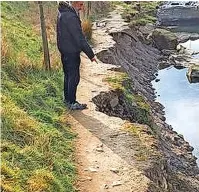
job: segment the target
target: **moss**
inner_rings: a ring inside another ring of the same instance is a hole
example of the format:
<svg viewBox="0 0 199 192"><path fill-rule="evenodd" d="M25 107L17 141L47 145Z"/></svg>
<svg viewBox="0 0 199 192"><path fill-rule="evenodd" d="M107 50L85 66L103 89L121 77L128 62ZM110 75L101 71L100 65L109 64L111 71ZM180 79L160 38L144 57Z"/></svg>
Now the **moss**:
<svg viewBox="0 0 199 192"><path fill-rule="evenodd" d="M118 89L124 91L125 89L123 85L123 82L126 81L130 80L127 74L125 73L116 73L118 74L113 77L109 77L105 78L105 81L109 82L109 83L113 89Z"/></svg>
<svg viewBox="0 0 199 192"><path fill-rule="evenodd" d="M160 36L165 36L168 40L169 38L169 41L177 40L175 39L177 38L175 34L175 33L170 32L169 30L158 28L159 29L155 29L153 32L153 36L155 37Z"/></svg>

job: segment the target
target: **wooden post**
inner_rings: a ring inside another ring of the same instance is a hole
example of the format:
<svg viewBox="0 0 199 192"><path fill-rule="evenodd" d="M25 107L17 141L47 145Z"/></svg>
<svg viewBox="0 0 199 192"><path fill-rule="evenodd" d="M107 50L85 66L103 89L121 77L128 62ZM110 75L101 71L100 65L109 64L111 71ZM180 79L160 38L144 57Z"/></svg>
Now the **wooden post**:
<svg viewBox="0 0 199 192"><path fill-rule="evenodd" d="M89 19L91 8L91 2L89 0L87 3L87 19Z"/></svg>
<svg viewBox="0 0 199 192"><path fill-rule="evenodd" d="M42 1L38 1L40 13L40 20L41 26L42 40L43 44L44 58L45 69L48 70L52 69L51 68L50 63L50 59L49 52L48 43L46 29L44 14L43 10L43 6Z"/></svg>

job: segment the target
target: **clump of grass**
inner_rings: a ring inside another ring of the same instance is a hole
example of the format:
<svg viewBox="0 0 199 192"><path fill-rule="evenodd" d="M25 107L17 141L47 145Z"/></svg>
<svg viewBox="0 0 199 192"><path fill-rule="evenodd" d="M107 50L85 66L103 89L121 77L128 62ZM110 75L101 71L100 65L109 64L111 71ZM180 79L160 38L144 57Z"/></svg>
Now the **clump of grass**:
<svg viewBox="0 0 199 192"><path fill-rule="evenodd" d="M107 16L108 16L109 12L114 9L114 7L113 2L109 1L94 1L96 2L92 2L92 7L91 12L89 16L89 18L92 22L98 20L99 20Z"/></svg>
<svg viewBox="0 0 199 192"><path fill-rule="evenodd" d="M11 57L11 50L9 49L11 49L8 44L5 37L3 36L2 35L1 44L1 57L2 61L6 61L5 60Z"/></svg>
<svg viewBox="0 0 199 192"><path fill-rule="evenodd" d="M92 36L92 22L88 19L86 19L82 21L82 29L85 36L87 40L91 40Z"/></svg>
<svg viewBox="0 0 199 192"><path fill-rule="evenodd" d="M122 128L126 131L127 131L133 135L135 139L137 139L136 145L135 148L135 153L134 155L136 160L139 161L147 161L150 157L152 152L150 146L147 146L147 144L149 144L147 140L146 141L146 136L143 135L143 130L145 125L142 125L130 123L126 123L124 127ZM148 137L150 137L149 135Z"/></svg>
<svg viewBox="0 0 199 192"><path fill-rule="evenodd" d="M150 106L144 99L141 95L135 94L130 94L132 95L127 95L131 97L130 99L136 102L137 105L141 108L147 110L145 111L150 111Z"/></svg>
<svg viewBox="0 0 199 192"><path fill-rule="evenodd" d="M48 191L50 190L49 185L49 183L53 183L55 179L54 178L54 177L51 172L44 170L40 169L42 170L37 170L33 173L32 177L31 175L27 182L28 184L28 191L32 192L37 191Z"/></svg>
<svg viewBox="0 0 199 192"><path fill-rule="evenodd" d="M127 123L126 123L124 127L124 129L129 131L134 135L140 137L141 131L141 126L139 124Z"/></svg>
<svg viewBox="0 0 199 192"><path fill-rule="evenodd" d="M72 163L73 158L72 154L73 150L72 143L72 139L74 136L66 126L61 115L63 111L63 107L60 105L57 106L57 111L52 108L49 113L48 113L44 107L47 103L41 99L40 108L40 112L34 98L33 98L28 102L22 97L17 97L17 100L12 97L16 97L16 92L11 95L7 92L3 93L8 96L3 96L2 101L3 103L2 120L3 125L2 130L2 141L5 142L4 151L2 154L2 162L8 162L8 166L12 167L12 170L19 169L19 175L16 181L22 188L28 185L27 181L32 177L33 173L41 168L46 169L52 174L57 181L52 183L48 182L48 188L57 187L62 188L66 187L71 189L67 191L73 191L72 185L74 180L75 170L74 166ZM25 112L17 106L26 107L26 112ZM5 175L4 180L8 179ZM54 104L55 100L51 102ZM54 184L58 182L59 184ZM34 106L37 106L35 109Z"/></svg>
<svg viewBox="0 0 199 192"><path fill-rule="evenodd" d="M135 147L134 145L134 147L135 151L134 156L137 161L146 161L150 159L154 159L156 161L160 159L162 155L161 154L157 149L156 147L158 146L157 134L154 134L154 131L149 126L141 124L127 122L123 125L125 126L122 128L124 131L128 131L134 138Z"/></svg>
<svg viewBox="0 0 199 192"><path fill-rule="evenodd" d="M118 89L124 91L125 89L123 85L124 81L128 81L130 80L127 74L125 73L117 73L117 75L110 77L105 78L105 82L106 81L110 84L113 89Z"/></svg>

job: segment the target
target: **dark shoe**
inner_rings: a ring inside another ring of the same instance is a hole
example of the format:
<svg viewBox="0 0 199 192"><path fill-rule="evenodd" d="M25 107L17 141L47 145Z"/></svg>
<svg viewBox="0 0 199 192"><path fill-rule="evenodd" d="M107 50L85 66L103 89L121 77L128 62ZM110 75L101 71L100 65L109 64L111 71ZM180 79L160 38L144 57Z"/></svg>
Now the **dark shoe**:
<svg viewBox="0 0 199 192"><path fill-rule="evenodd" d="M84 106L85 107L87 107L87 104L81 104L77 101L74 102Z"/></svg>
<svg viewBox="0 0 199 192"><path fill-rule="evenodd" d="M69 109L72 110L82 110L87 108L87 104L81 104L77 102L70 104Z"/></svg>
<svg viewBox="0 0 199 192"><path fill-rule="evenodd" d="M65 100L63 100L64 105L69 108L71 104L69 104L71 103Z"/></svg>

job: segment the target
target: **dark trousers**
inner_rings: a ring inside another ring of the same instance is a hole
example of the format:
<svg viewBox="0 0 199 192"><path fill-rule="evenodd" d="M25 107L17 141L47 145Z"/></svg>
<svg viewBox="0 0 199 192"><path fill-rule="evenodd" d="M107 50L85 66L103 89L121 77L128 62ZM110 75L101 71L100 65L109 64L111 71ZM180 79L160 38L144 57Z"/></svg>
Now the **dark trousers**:
<svg viewBox="0 0 199 192"><path fill-rule="evenodd" d="M80 79L80 53L70 53L66 54L62 54L61 57L62 62L63 66L64 76L64 93L65 101L69 103L74 103L76 100L76 95L77 87L79 83Z"/></svg>

